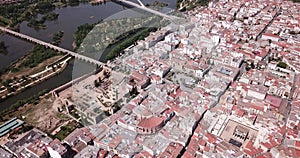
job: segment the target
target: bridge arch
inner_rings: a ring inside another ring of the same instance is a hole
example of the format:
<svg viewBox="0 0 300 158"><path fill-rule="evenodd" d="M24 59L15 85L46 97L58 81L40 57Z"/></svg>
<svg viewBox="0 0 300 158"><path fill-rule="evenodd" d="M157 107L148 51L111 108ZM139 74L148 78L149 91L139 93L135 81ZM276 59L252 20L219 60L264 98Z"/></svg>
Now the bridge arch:
<svg viewBox="0 0 300 158"><path fill-rule="evenodd" d="M98 65L105 65L105 64L99 61L88 57L71 51L63 48L61 48L50 43L45 42L41 40L37 39L34 38L24 34L10 30L6 28L0 26L0 30L7 33L19 38L24 39L28 41L36 44L41 45L47 48L50 48L56 51L65 53L70 55L76 58L77 59L82 60L86 62L92 63Z"/></svg>

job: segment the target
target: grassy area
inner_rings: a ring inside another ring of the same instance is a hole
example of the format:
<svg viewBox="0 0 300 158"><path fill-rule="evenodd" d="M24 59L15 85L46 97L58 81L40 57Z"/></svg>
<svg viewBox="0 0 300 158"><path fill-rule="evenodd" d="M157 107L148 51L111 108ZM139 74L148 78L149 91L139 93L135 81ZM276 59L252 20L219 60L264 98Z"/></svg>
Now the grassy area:
<svg viewBox="0 0 300 158"><path fill-rule="evenodd" d="M98 23L90 24L87 23L82 25L78 26L76 32L74 33L74 37L75 49L80 46L80 45L88 34L99 22Z"/></svg>
<svg viewBox="0 0 300 158"><path fill-rule="evenodd" d="M201 6L207 6L208 4L211 0L195 0L191 1L187 0L177 0L176 3L176 8L179 9L181 10L179 11L184 11L188 10L186 11L192 10L198 6L200 5Z"/></svg>
<svg viewBox="0 0 300 158"><path fill-rule="evenodd" d="M11 20L0 15L0 25L5 26L13 24L12 23L12 21Z"/></svg>
<svg viewBox="0 0 300 158"><path fill-rule="evenodd" d="M69 116L63 113L58 112L56 115L56 117L62 120L68 120L71 118Z"/></svg>
<svg viewBox="0 0 300 158"><path fill-rule="evenodd" d="M70 111L70 116L71 114L74 118L79 119L80 117L77 111L77 110L74 109Z"/></svg>
<svg viewBox="0 0 300 158"><path fill-rule="evenodd" d="M113 46L113 47L108 53L106 57L107 60L111 60L113 59L127 48L133 44L140 40L142 40L148 36L149 36L150 32L153 32L157 30L156 28L143 28L138 31L134 30L132 31L135 33L130 33L126 39L121 39L121 42Z"/></svg>
<svg viewBox="0 0 300 158"><path fill-rule="evenodd" d="M2 113L1 111L1 115L12 112L12 111L16 111L19 107L24 105L25 104L37 104L40 98L40 96L42 96L48 92L48 90L46 89L44 90L43 90L29 98L22 100L20 100L16 103L12 105L6 110L5 109Z"/></svg>
<svg viewBox="0 0 300 158"><path fill-rule="evenodd" d="M60 53L48 48L39 45L35 45L33 49L27 55L22 58L19 59L7 67L0 69L0 77L4 82L9 79L10 80L14 78L16 79L19 78L26 79L29 75L42 71L45 67L46 65L50 65L51 63L55 61L63 55L63 53ZM58 33L53 36L53 43L58 44L61 42L61 38L63 37L63 33L64 32L60 31ZM6 52L6 48L5 43L0 41L0 52ZM0 82L0 86L5 84Z"/></svg>
<svg viewBox="0 0 300 158"><path fill-rule="evenodd" d="M26 59L20 66L21 67L27 67L31 68L35 67L42 62L50 58L55 56L60 55L59 53L53 50L45 48L44 46L36 45L33 49L29 54L29 55Z"/></svg>
<svg viewBox="0 0 300 158"><path fill-rule="evenodd" d="M46 68L44 67L51 64L56 60L61 57L62 53L59 53L50 49L48 49L42 46L37 45L24 57L19 59L13 63L8 67L4 68L0 70L0 80L1 78L0 86L0 88L1 86L3 91L3 85L7 90L4 92L2 92L0 97L5 97L7 94L11 93L16 94L27 89L23 87L36 79L28 77L29 76L36 73L40 72ZM15 105L10 108L14 108L14 106L18 107L18 105ZM22 101L18 103L20 104L24 101ZM51 72L47 72L48 74ZM24 89L19 89L22 88Z"/></svg>
<svg viewBox="0 0 300 158"><path fill-rule="evenodd" d="M66 125L61 127L60 129L61 129L54 137L60 140L63 140L65 138L72 132L77 128L79 127L79 124L78 123L73 121L74 122L71 122Z"/></svg>
<svg viewBox="0 0 300 158"><path fill-rule="evenodd" d="M50 65L55 61L62 57L62 55L58 55L53 57L52 57L42 62L35 67L32 68L28 67L24 67L19 66L26 60L26 57L19 60L15 63L11 65L7 68L3 68L1 71L0 76L0 88L1 86L3 91L6 87L8 91L1 93L1 97L2 97L12 92L16 94L27 89L24 89L20 91L15 91L18 89L27 85L36 79L28 77L29 76L36 73L40 72L45 69L45 66ZM49 74L51 72L49 72L45 74ZM12 87L11 84L15 84Z"/></svg>
<svg viewBox="0 0 300 158"><path fill-rule="evenodd" d="M84 39L80 45L80 46L77 45L78 49L77 47L78 52L93 53L98 52L102 52L106 55L108 51L108 49L112 49L114 47L108 48L108 47L116 43L118 43L122 37L122 35L127 34L131 31L133 30L140 31L139 28L151 27L160 28L166 24L160 20L162 20L162 18L157 16L143 16L145 17L139 17L125 18L110 20L108 21L104 21L98 24L94 27L92 31L88 32L88 34ZM129 36L125 36L125 40L127 37ZM101 59L105 60L105 57Z"/></svg>

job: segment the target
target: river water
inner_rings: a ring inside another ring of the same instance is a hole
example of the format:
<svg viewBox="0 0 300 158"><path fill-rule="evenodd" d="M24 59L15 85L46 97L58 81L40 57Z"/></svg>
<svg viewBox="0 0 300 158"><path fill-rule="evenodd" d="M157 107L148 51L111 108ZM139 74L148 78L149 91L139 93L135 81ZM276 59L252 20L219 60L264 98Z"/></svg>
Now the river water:
<svg viewBox="0 0 300 158"><path fill-rule="evenodd" d="M87 3L83 3L78 6L72 7L69 6L64 8L55 9L54 12L58 13L59 15L58 19L54 21L48 21L44 23L47 25L47 29L36 30L27 26L27 22L20 23L20 32L22 33L47 42L51 42L53 34L61 30L64 31L64 36L61 43L60 47L72 50L73 34L76 30L78 26L87 23L92 24L121 11L126 10L124 7L117 4L110 2L106 2L108 3L102 5L96 6L92 6ZM70 81L76 77L78 77L89 71L93 70L93 66L87 66L87 64L80 61L72 61L62 73L45 81L14 96L8 98L1 102L0 103L0 112L6 109L10 106L15 103L19 100L26 99L42 90L46 89L51 90ZM6 34L0 34L0 41L4 41L7 48L8 54L0 54L0 69L8 66L15 61L20 58L27 54L32 48L33 44L27 42ZM168 8L175 8L176 2L175 0L159 0L160 2L164 2L169 4ZM74 73L74 64L77 67L81 67L81 65L86 65L82 67L88 67L88 69ZM156 0L143 0L144 4L152 4ZM130 0L136 3L138 2L135 0Z"/></svg>

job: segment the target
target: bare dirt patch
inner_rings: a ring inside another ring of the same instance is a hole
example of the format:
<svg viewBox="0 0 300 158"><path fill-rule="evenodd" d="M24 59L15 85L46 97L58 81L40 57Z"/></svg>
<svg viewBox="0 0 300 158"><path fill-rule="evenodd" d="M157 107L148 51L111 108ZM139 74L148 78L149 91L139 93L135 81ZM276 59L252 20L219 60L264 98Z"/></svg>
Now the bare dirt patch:
<svg viewBox="0 0 300 158"><path fill-rule="evenodd" d="M28 124L40 129L41 130L47 133L50 133L65 122L70 120L70 118L66 115L57 111L54 107L53 109L54 96L53 98L50 94L41 99L36 105L32 104L27 104L19 108L18 109L17 111L13 112L8 115L3 117L4 120L9 120L9 119L14 117L18 117L25 121Z"/></svg>

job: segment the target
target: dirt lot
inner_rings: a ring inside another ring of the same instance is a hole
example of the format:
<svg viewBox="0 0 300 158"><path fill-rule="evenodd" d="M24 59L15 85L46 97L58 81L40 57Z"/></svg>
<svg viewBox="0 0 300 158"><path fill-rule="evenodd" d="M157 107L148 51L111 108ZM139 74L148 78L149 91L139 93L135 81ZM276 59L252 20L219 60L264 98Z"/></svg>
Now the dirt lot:
<svg viewBox="0 0 300 158"><path fill-rule="evenodd" d="M54 97L51 96L53 95L47 95L40 100L38 104L34 105L28 105L28 104L21 107L16 111L8 115L3 117L5 120L9 120L11 118L16 117L20 118L26 122L28 124L38 128L43 131L47 133L50 133L65 122L71 119L66 115L62 113L57 112L57 110L52 106L54 101Z"/></svg>

